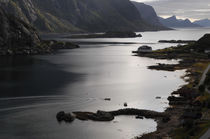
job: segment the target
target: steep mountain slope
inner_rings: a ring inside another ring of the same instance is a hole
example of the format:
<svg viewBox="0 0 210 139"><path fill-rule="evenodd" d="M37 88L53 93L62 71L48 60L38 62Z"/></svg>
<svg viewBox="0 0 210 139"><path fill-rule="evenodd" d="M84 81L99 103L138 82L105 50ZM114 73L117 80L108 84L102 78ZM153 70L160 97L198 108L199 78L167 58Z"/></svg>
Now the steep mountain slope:
<svg viewBox="0 0 210 139"><path fill-rule="evenodd" d="M198 20L192 23L205 27L210 27L210 20L208 19L201 19L203 20Z"/></svg>
<svg viewBox="0 0 210 139"><path fill-rule="evenodd" d="M61 31L59 32L70 31L75 32L80 30L67 21L62 20L47 12L41 11L35 4L36 1L32 0L4 0L6 1L1 1L1 6L9 13L23 20L28 23L30 23L36 27L39 31L46 32L52 32ZM46 4L45 1L46 0L43 0L43 4ZM47 5L48 5L51 3L49 2Z"/></svg>
<svg viewBox="0 0 210 139"><path fill-rule="evenodd" d="M194 24L188 19L183 20L181 19L177 19L176 16L171 16L173 17L166 18L166 19L159 17L160 22L164 25L168 27L178 27L182 28L191 27L201 27L198 25Z"/></svg>
<svg viewBox="0 0 210 139"><path fill-rule="evenodd" d="M133 0L132 4L133 3L140 13L143 19L151 25L155 27L160 28L164 30L164 29L168 29L167 27L163 26L160 22L158 17L153 7L149 5L147 5L143 3L135 2Z"/></svg>
<svg viewBox="0 0 210 139"><path fill-rule="evenodd" d="M1 1L1 5L9 12L15 15L20 18L24 19L25 21L34 25L38 30L46 32L79 32L83 31L94 32L99 32L113 30L117 31L120 30L143 31L150 30L155 30L159 29L152 26L145 22L142 18L135 6L128 0L5 0Z"/></svg>
<svg viewBox="0 0 210 139"><path fill-rule="evenodd" d="M30 51L34 51L36 50L36 46L39 45L40 41L40 40L34 28L21 20L18 19L13 16L6 14L2 9L0 6L0 55L13 54L14 52L24 54L22 53L28 54L32 52Z"/></svg>

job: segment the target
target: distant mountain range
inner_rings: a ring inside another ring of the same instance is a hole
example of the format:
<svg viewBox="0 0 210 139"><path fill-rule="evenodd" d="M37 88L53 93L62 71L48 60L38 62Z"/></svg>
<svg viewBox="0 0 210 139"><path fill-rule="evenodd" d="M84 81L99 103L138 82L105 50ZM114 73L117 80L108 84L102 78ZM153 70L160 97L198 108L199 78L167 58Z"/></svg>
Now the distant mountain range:
<svg viewBox="0 0 210 139"><path fill-rule="evenodd" d="M118 31L154 31L161 30L166 28L158 22L157 16L153 8L149 6L143 4L139 4L135 3L135 7L131 1L127 0L0 0L0 6L4 8L8 13L12 14L28 23L32 24L35 28L41 32L95 32ZM148 16L153 15L150 17ZM141 8L135 8L140 7Z"/></svg>
<svg viewBox="0 0 210 139"><path fill-rule="evenodd" d="M199 20L192 22L195 24L205 27L210 27L210 20L208 19L201 19L203 20Z"/></svg>
<svg viewBox="0 0 210 139"><path fill-rule="evenodd" d="M177 28L175 27L179 28L194 27L200 27L202 26L194 23L193 23L188 19L183 20L181 19L177 19L176 16L171 16L173 17L165 18L167 19L160 17L159 18L160 23L161 23L165 26L173 28Z"/></svg>

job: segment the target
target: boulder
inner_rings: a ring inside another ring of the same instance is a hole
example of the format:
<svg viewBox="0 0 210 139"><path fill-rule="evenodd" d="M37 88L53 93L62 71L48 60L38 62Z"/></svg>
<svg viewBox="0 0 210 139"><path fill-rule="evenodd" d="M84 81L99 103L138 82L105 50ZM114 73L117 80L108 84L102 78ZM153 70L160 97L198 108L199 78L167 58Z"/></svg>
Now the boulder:
<svg viewBox="0 0 210 139"><path fill-rule="evenodd" d="M69 123L74 121L75 118L74 115L70 114L71 113L66 113L63 111L59 112L58 112L56 116L58 122L60 122L64 121Z"/></svg>

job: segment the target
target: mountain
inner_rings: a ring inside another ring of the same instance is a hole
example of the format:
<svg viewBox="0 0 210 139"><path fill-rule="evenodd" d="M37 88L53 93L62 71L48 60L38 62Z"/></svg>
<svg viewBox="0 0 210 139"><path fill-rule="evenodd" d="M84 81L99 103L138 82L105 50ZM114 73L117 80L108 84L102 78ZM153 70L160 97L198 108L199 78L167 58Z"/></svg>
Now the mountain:
<svg viewBox="0 0 210 139"><path fill-rule="evenodd" d="M36 46L39 45L40 41L38 35L35 30L32 26L13 16L7 14L4 10L0 8L0 55L8 55L6 54L13 55L14 50L17 54L28 54L32 52L30 51L34 51L37 49Z"/></svg>
<svg viewBox="0 0 210 139"><path fill-rule="evenodd" d="M164 26L164 25L160 23L159 19L153 7L149 5L143 4L145 3L136 2L132 1L132 2L138 10L141 15L141 16L146 22L155 27L163 29L163 30L168 29L170 29Z"/></svg>
<svg viewBox="0 0 210 139"><path fill-rule="evenodd" d="M205 27L210 27L210 20L208 19L201 19L203 20L198 20L192 23Z"/></svg>
<svg viewBox="0 0 210 139"><path fill-rule="evenodd" d="M181 19L177 19L176 16L171 16L173 17L166 18L166 19L159 17L160 22L164 25L168 27L177 27L181 28L194 27L199 27L201 26L193 23L188 19L183 20Z"/></svg>
<svg viewBox="0 0 210 139"><path fill-rule="evenodd" d="M136 7L128 0L2 0L0 3L3 8L8 12L14 15L19 18L23 19L25 22L30 23L36 27L39 31L44 32L94 32L117 31L128 31L126 30L134 31L138 31L157 30L162 29L153 26L144 21Z"/></svg>

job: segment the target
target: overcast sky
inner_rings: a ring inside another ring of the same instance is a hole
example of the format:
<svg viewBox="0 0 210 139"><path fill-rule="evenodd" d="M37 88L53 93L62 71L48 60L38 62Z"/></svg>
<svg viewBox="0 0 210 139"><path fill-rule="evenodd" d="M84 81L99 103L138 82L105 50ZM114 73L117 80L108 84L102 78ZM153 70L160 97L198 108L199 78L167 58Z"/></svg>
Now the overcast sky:
<svg viewBox="0 0 210 139"><path fill-rule="evenodd" d="M158 15L164 17L168 17L172 15L175 15L179 17L180 18L188 18L192 20L201 19L207 18L210 19L210 0L134 0L132 1L143 2L146 4L150 5L154 7Z"/></svg>

